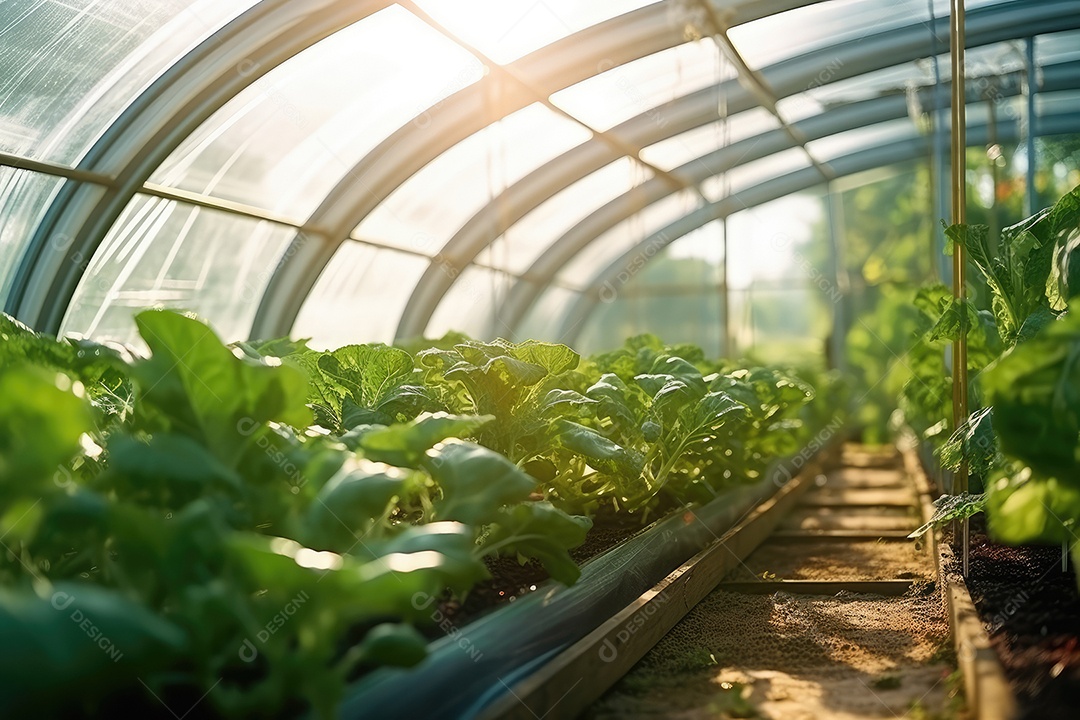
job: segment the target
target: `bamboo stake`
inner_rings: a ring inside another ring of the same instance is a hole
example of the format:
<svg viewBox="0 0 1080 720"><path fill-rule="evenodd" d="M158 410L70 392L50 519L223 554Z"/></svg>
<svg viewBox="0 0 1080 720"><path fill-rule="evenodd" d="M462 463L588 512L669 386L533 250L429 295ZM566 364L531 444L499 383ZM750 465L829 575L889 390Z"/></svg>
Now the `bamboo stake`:
<svg viewBox="0 0 1080 720"><path fill-rule="evenodd" d="M951 135L952 177L952 224L964 224L966 217L966 117L964 71L965 32L964 27L964 0L951 0L950 27L950 50L952 72ZM961 308L961 326L959 339L953 343L953 409L954 431L968 416L967 377L966 308ZM953 294L956 301L963 301L965 295L966 275L966 253L961 245L955 245L953 253ZM962 523L962 569L964 577L968 575L970 535L969 523L966 518ZM965 492L968 488L968 472L965 460L956 475L954 492Z"/></svg>

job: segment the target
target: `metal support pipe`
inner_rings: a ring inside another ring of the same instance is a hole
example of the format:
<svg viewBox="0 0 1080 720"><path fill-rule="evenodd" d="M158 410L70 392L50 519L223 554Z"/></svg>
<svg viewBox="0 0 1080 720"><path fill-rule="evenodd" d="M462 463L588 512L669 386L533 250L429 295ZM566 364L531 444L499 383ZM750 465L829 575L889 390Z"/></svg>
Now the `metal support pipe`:
<svg viewBox="0 0 1080 720"><path fill-rule="evenodd" d="M723 256L721 266L722 275L720 292L722 299L722 344L724 357L735 360L734 345L731 329L731 298L730 285L728 228L727 215L720 219L720 225L722 236L722 250Z"/></svg>
<svg viewBox="0 0 1080 720"><path fill-rule="evenodd" d="M579 298L572 301L563 312L561 320L557 325L561 341L572 345L577 339L579 330L599 301L599 294L607 283L615 283L618 274L633 257L650 248L655 252L704 225L748 207L755 207L783 196L809 189L819 184L819 177L813 168L803 168L741 191L738 203L727 199L700 208L653 233L612 260L583 285L568 288L580 293ZM930 139L920 136L884 145L872 144L848 155L830 159L830 165L843 177L924 157L930 150ZM1062 112L1045 116L1041 121L1040 128L1046 135L1080 133L1080 114ZM1016 122L1001 126L999 137L1004 141L1019 142L1021 137ZM984 142L989 133L985 126L973 126L966 134L974 146Z"/></svg>
<svg viewBox="0 0 1080 720"><path fill-rule="evenodd" d="M1034 47L1035 41L1033 37L1027 37L1025 51L1026 69L1025 97L1026 103L1026 130L1025 137L1027 160L1025 179L1025 215L1031 217L1037 210L1037 200L1035 188L1036 155L1035 134L1036 112L1035 100L1038 82L1035 61Z"/></svg>
<svg viewBox="0 0 1080 720"><path fill-rule="evenodd" d="M966 220L966 114L964 82L964 51L965 47L964 24L964 0L951 0L950 36L952 79L952 224L963 224ZM953 427L957 429L968 416L967 377L966 310L961 310L960 336L953 344ZM953 296L958 303L965 300L966 271L966 252L962 246L955 245L953 255ZM963 574L968 575L970 537L968 520L964 520L961 527ZM968 490L968 471L965 461L955 476L955 491L964 492Z"/></svg>
<svg viewBox="0 0 1080 720"><path fill-rule="evenodd" d="M937 25L933 0L928 0L931 21L929 25L931 44L931 62L934 79L933 95L934 99L933 108L930 113L932 132L931 169L933 193L933 227L938 273L943 283L949 279L950 271L944 251L944 233L937 222L945 216L945 208L948 201L948 195L945 168L945 148L944 117L945 110L944 85L942 81L938 57L941 53L936 29Z"/></svg>
<svg viewBox="0 0 1080 720"><path fill-rule="evenodd" d="M829 269L834 292L825 294L833 302L833 326L828 347L830 357L827 365L828 369L846 369L845 354L845 341L848 324L847 306L850 301L846 270L843 262L846 230L842 196L831 181L827 186L825 199L829 230Z"/></svg>

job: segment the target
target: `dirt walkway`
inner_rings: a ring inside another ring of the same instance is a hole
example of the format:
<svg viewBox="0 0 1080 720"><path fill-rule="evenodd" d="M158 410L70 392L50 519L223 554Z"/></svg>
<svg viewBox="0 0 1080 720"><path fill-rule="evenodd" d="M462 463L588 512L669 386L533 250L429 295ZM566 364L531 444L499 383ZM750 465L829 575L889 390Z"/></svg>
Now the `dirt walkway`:
<svg viewBox="0 0 1080 720"><path fill-rule="evenodd" d="M902 536L918 525L917 496L898 455L847 445L840 466L818 480L780 529L674 628L632 671L584 715L595 720L667 717L689 720L744 717L800 720L909 717L920 718L963 717L944 606L933 584L933 561L924 549ZM895 582L889 587L903 595L857 594L836 587L824 595L801 594L799 588L747 587L746 582L776 581L908 581L911 587Z"/></svg>

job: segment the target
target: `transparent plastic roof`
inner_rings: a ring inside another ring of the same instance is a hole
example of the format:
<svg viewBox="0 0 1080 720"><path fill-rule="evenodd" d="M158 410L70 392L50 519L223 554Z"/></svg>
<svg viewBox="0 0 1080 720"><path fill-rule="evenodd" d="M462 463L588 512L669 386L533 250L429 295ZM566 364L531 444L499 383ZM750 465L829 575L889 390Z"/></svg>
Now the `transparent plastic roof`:
<svg viewBox="0 0 1080 720"><path fill-rule="evenodd" d="M604 233L563 267L555 277L566 286L581 289L586 287L598 268L602 268L638 243L642 238L651 236L700 205L700 200L693 192L681 191L652 204ZM644 248L633 264L634 274L661 248L657 247Z"/></svg>
<svg viewBox="0 0 1080 720"><path fill-rule="evenodd" d="M98 0L5 0L0 7L0 84L0 151L73 165L125 107L144 88L194 46L256 2L252 0L157 0L153 2L102 2Z"/></svg>
<svg viewBox="0 0 1080 720"><path fill-rule="evenodd" d="M473 46L497 63L506 64L568 35L643 6L651 4L657 0L605 0L601 1L565 0L549 0L533 3L516 3L503 0L456 0L450 3L443 0L415 0L415 4L464 42Z"/></svg>
<svg viewBox="0 0 1080 720"><path fill-rule="evenodd" d="M596 130L604 131L635 116L644 115L654 117L658 124L664 122L663 113L655 109L670 101L736 76L735 70L719 58L715 45L710 38L677 46L608 70L551 95L551 102Z"/></svg>
<svg viewBox="0 0 1080 720"><path fill-rule="evenodd" d="M150 180L158 184L240 202L276 212L301 222L315 209L353 164L399 127L412 120L426 108L482 78L484 70L477 59L399 6L391 6L331 35L259 79L214 115L158 168ZM402 87L410 88L408 95L396 91Z"/></svg>
<svg viewBox="0 0 1080 720"><path fill-rule="evenodd" d="M571 184L538 206L508 230L505 236L509 239L509 250L505 269L515 274L523 274L533 262L547 251L551 244L576 223L585 218L591 210L629 191L650 177L652 173L631 159L624 157ZM589 198L588 207L582 202L582 198Z"/></svg>
<svg viewBox="0 0 1080 720"><path fill-rule="evenodd" d="M294 336L313 339L309 346L319 349L332 349L361 339L388 343L393 340L397 319L404 307L410 289L419 279L426 265L422 258L388 249L382 249L356 242L347 242L340 247L321 275L315 287L304 303L294 327ZM344 317L350 318L349 322L341 322Z"/></svg>
<svg viewBox="0 0 1080 720"><path fill-rule="evenodd" d="M665 170L670 170L694 161L727 145L779 128L781 124L770 111L760 106L733 115L723 120L700 126L644 148L638 153L641 159Z"/></svg>
<svg viewBox="0 0 1080 720"><path fill-rule="evenodd" d="M161 305L182 307L215 320L215 328L226 337L243 337L251 323L258 299L292 235L288 229L266 222L222 213L170 200L137 195L111 231L76 291L60 331L112 340L134 341L132 315L140 309Z"/></svg>
<svg viewBox="0 0 1080 720"><path fill-rule="evenodd" d="M397 189L356 228L353 237L432 254L436 253L464 223L491 201L492 197L548 161L590 138L590 132L539 103L534 103L472 135L439 156Z"/></svg>
<svg viewBox="0 0 1080 720"><path fill-rule="evenodd" d="M926 114L949 88L934 89L935 73L949 81L944 1L901 3L878 0L679 0L551 0L537 4L484 0L314 0L308 4L247 0L145 3L123 0L7 0L0 7L0 276L5 309L48 329L130 340L132 311L153 304L180 306L205 315L228 338L294 332L328 345L458 329L477 334L555 333L617 264L648 247L668 257L724 262L718 221L727 216L732 287L748 287L756 276L737 269L760 261L750 248L786 231L760 219L786 213L792 226L817 222L800 193L885 164L927 155ZM1011 138L1025 117L1026 38L1035 37L1037 132L1080 132L1080 0L967 0L969 87L987 77L998 90L993 111L973 93L968 115L972 138L985 137L992 122ZM767 272L791 271L791 259L772 254ZM726 44L757 74L741 78ZM726 34L714 41L710 17L721 18ZM637 273L639 289L651 286L650 273ZM931 13L942 23L932 37Z"/></svg>
<svg viewBox="0 0 1080 720"><path fill-rule="evenodd" d="M34 229L61 185L61 180L51 176L0 166L0 297L8 295L15 270L26 250L28 242Z"/></svg>

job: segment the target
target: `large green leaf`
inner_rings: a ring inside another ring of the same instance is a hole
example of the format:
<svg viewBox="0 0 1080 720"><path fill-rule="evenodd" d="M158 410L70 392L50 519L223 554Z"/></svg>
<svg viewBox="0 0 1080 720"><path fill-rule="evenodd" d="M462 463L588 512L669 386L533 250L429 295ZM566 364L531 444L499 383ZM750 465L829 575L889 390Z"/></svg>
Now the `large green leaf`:
<svg viewBox="0 0 1080 720"><path fill-rule="evenodd" d="M359 659L375 666L384 666L408 668L413 667L423 661L427 654L427 639L410 625L395 623L384 623L376 626L366 633L358 649Z"/></svg>
<svg viewBox="0 0 1080 720"><path fill-rule="evenodd" d="M511 347L511 353L515 358L543 368L548 375L555 376L576 368L579 364L580 356L566 345L535 341L530 340Z"/></svg>
<svg viewBox="0 0 1080 720"><path fill-rule="evenodd" d="M555 580L567 585L574 584L580 575L580 569L566 551L582 544L592 526L592 521L585 517L568 515L547 502L533 502L521 504L502 512L495 522L495 527L485 540L485 549L496 550L501 554L516 554L522 557L538 559Z"/></svg>
<svg viewBox="0 0 1080 720"><path fill-rule="evenodd" d="M436 552L445 557L445 567L454 571L446 580L446 587L463 594L477 582L490 576L486 567L480 558L475 541L476 532L474 527L457 522L443 521L407 527L391 538L369 539L355 547L350 554L371 562L387 555Z"/></svg>
<svg viewBox="0 0 1080 720"><path fill-rule="evenodd" d="M144 311L135 317L140 333L152 352L152 358L137 363L132 369L141 391L140 402L153 407L171 429L205 444L229 467L234 467L247 446L243 440L268 421L278 421L298 427L306 427L311 421L311 412L306 408L307 380L302 372L275 359L254 360L238 357L221 342L209 327L194 319L172 311Z"/></svg>
<svg viewBox="0 0 1080 720"><path fill-rule="evenodd" d="M692 409L683 409L683 413L686 432L690 437L709 434L725 423L739 417L746 412L746 407L726 393L721 391L708 392Z"/></svg>
<svg viewBox="0 0 1080 720"><path fill-rule="evenodd" d="M620 377L611 373L605 373L591 386L586 391L586 396L597 401L596 416L602 418L610 418L624 436L633 436L642 423L643 405Z"/></svg>
<svg viewBox="0 0 1080 720"><path fill-rule="evenodd" d="M691 386L682 380L674 378L665 383L654 395L651 407L654 413L667 425L673 422L687 408L696 406L705 393L704 389Z"/></svg>
<svg viewBox="0 0 1080 720"><path fill-rule="evenodd" d="M966 492L954 495L943 495L934 501L935 513L927 522L907 536L912 539L920 537L935 527L939 527L954 520L965 519L984 511L986 506L986 497L984 493L970 494Z"/></svg>
<svg viewBox="0 0 1080 720"><path fill-rule="evenodd" d="M420 417L410 422L375 428L361 434L357 446L362 449L366 456L374 460L404 467L419 467L425 452L438 443L449 438L468 438L477 430L496 419L491 415L476 416L454 415L441 412Z"/></svg>
<svg viewBox="0 0 1080 720"><path fill-rule="evenodd" d="M58 471L79 449L82 434L93 429L88 403L74 393L71 379L66 376L30 367L0 368L0 505L15 494L32 494L42 481L51 480Z"/></svg>
<svg viewBox="0 0 1080 720"><path fill-rule="evenodd" d="M1080 522L1080 486L1075 482L1064 482L1052 477L1041 476L1027 466L1011 473L1006 473L989 484L987 496L987 510L991 535L998 541L1010 544L1075 542Z"/></svg>
<svg viewBox="0 0 1080 720"><path fill-rule="evenodd" d="M413 366L412 357L403 350L382 345L349 345L323 355L319 360L319 365L326 374L338 382L352 397L356 404L366 407L376 407L384 397L411 377Z"/></svg>
<svg viewBox="0 0 1080 720"><path fill-rule="evenodd" d="M475 365L466 361L456 365L446 372L446 378L469 378L476 382L482 377L484 382L495 383L496 393L499 389L511 387L522 388L537 384L547 376L547 372L542 366L507 356L499 356L486 361L483 365Z"/></svg>
<svg viewBox="0 0 1080 720"><path fill-rule="evenodd" d="M414 365L412 356L398 348L375 344L371 345L350 345L319 356L317 362L318 369L331 389L331 393L323 392L322 396L340 397L340 419L345 428L351 428L361 424L379 423L386 424L414 417L431 403L428 392L414 381Z"/></svg>
<svg viewBox="0 0 1080 720"><path fill-rule="evenodd" d="M480 526L493 521L503 506L525 500L535 488L535 481L529 475L498 453L473 443L451 440L436 446L425 455L424 464L441 490L441 497L435 504L435 516L441 520L453 520Z"/></svg>
<svg viewBox="0 0 1080 720"><path fill-rule="evenodd" d="M397 468L366 461L347 460L339 470L320 490L309 507L305 520L304 537L312 547L348 552L369 535L374 524L388 512L391 502L402 490L408 475Z"/></svg>
<svg viewBox="0 0 1080 720"><path fill-rule="evenodd" d="M1035 337L1015 347L982 373L980 380L988 403L994 407L994 428L1005 453L1022 460L1043 475L1065 478L1076 477L1080 462L1080 315L1071 314L1050 324Z"/></svg>
<svg viewBox="0 0 1080 720"><path fill-rule="evenodd" d="M474 558L465 560L433 550L388 553L371 560L306 548L288 539L238 534L229 539L228 547L231 559L246 573L256 587L264 588L270 602L265 606L274 612L273 602L286 603L302 593L311 599L314 608L339 614L341 619L354 622L379 618L423 618L422 606L416 602L416 597L437 595L446 587L461 585L464 577L472 582L483 575L483 565Z"/></svg>
<svg viewBox="0 0 1080 720"><path fill-rule="evenodd" d="M559 419L556 423L556 439L565 448L586 458L590 465L598 469L617 474L625 478L636 479L641 473L644 459L639 453L621 446L592 429L565 419Z"/></svg>
<svg viewBox="0 0 1080 720"><path fill-rule="evenodd" d="M553 389L547 393L537 407L538 414L554 415L580 406L596 404L597 401L573 390L559 389Z"/></svg>
<svg viewBox="0 0 1080 720"><path fill-rule="evenodd" d="M937 454L944 468L957 472L966 461L970 473L983 478L993 469L1000 465L1002 459L998 450L996 437L993 432L991 415L993 408L988 407L978 410L971 414L938 450Z"/></svg>
<svg viewBox="0 0 1080 720"><path fill-rule="evenodd" d="M1019 342L1021 329L1029 316L1051 308L1051 300L1060 305L1062 300L1055 288L1055 275L1060 277L1060 268L1055 272L1054 263L1055 251L1060 255L1059 245L1080 226L1080 186L1065 195L1053 206L1001 231L996 247L991 247L991 236L986 225L954 225L945 230L950 242L963 246L991 289L992 305L1002 339L1010 346Z"/></svg>
<svg viewBox="0 0 1080 720"><path fill-rule="evenodd" d="M184 650L187 640L182 631L116 591L84 583L61 583L43 591L42 597L0 588L0 645L10 651L0 654L0 715L7 717L45 717L76 700L93 701L117 690L138 687L137 679L172 665Z"/></svg>
<svg viewBox="0 0 1080 720"><path fill-rule="evenodd" d="M179 507L219 487L239 492L243 481L234 470L224 465L201 444L188 437L165 432L156 434L144 441L122 435L109 438L109 475L114 489L127 495L155 501L166 507Z"/></svg>

